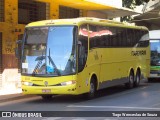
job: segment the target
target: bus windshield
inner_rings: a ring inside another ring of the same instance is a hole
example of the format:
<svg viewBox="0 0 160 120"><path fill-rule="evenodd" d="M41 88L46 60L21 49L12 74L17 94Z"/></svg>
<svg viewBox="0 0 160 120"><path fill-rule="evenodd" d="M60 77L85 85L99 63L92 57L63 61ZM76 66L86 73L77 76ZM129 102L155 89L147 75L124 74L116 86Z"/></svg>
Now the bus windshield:
<svg viewBox="0 0 160 120"><path fill-rule="evenodd" d="M51 27L37 27L27 28L26 30L24 42L24 50L22 56L22 74L37 75L44 75L57 76L74 74L76 71L76 52L75 35L76 27L74 26L53 26Z"/></svg>
<svg viewBox="0 0 160 120"><path fill-rule="evenodd" d="M151 50L151 65L154 66L159 66L160 64L160 40L150 40Z"/></svg>

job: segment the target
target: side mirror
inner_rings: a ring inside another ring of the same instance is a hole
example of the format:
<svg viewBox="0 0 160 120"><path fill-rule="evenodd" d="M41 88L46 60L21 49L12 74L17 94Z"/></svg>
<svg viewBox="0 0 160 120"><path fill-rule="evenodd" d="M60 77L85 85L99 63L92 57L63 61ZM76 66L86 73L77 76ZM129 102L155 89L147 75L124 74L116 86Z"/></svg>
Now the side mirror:
<svg viewBox="0 0 160 120"><path fill-rule="evenodd" d="M21 59L21 50L22 40L18 40L16 41L17 47L15 49L15 54L16 58Z"/></svg>

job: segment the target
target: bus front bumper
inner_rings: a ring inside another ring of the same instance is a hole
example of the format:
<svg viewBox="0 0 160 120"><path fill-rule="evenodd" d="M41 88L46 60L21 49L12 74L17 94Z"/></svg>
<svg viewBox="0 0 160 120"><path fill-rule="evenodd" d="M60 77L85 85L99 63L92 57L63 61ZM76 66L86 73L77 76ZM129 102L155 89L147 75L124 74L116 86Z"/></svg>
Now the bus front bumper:
<svg viewBox="0 0 160 120"><path fill-rule="evenodd" d="M77 95L77 92L76 85L61 86L46 86L48 87L42 86L43 87L37 86L39 87L35 86L26 86L22 85L22 90L23 94L35 94L39 95L50 94L66 94L73 95Z"/></svg>
<svg viewBox="0 0 160 120"><path fill-rule="evenodd" d="M156 74L150 74L149 78L160 78L160 73Z"/></svg>
<svg viewBox="0 0 160 120"><path fill-rule="evenodd" d="M152 70L151 69L149 78L160 78L160 70Z"/></svg>

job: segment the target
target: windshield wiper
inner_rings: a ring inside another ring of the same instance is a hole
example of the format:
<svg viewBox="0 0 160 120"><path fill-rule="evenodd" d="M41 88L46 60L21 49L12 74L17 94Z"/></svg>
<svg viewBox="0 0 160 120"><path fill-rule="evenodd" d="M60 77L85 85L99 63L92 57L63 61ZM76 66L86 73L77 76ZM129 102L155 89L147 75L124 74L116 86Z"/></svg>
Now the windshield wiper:
<svg viewBox="0 0 160 120"><path fill-rule="evenodd" d="M58 75L61 76L61 74L54 62L50 56L50 47L49 49L49 54L48 59L49 57L49 64L51 62L52 65L55 69Z"/></svg>

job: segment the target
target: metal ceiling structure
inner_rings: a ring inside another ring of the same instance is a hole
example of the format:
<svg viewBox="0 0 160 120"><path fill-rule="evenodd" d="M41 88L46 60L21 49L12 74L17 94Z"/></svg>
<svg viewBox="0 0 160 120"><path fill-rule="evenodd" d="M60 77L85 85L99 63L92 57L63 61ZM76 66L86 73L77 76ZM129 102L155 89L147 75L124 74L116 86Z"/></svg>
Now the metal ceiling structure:
<svg viewBox="0 0 160 120"><path fill-rule="evenodd" d="M151 5L150 4L149 2L148 4L148 8L147 5L143 7L146 7L142 9L144 9L144 13L138 16L134 17L134 20L133 21L138 23L139 24L145 23L149 25L154 25L160 28L160 21L159 23L160 19L160 1L156 2L155 4Z"/></svg>
<svg viewBox="0 0 160 120"><path fill-rule="evenodd" d="M98 12L107 14L107 18L113 18L125 16L130 15L141 14L138 12L136 12L130 9L124 8L123 7L119 8L114 6L106 5L108 4L103 4L90 0L56 0L58 1L54 1L61 5L70 7L78 9L88 10L92 10Z"/></svg>

